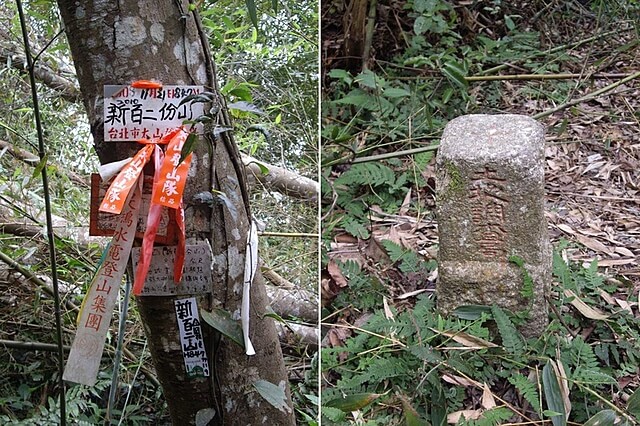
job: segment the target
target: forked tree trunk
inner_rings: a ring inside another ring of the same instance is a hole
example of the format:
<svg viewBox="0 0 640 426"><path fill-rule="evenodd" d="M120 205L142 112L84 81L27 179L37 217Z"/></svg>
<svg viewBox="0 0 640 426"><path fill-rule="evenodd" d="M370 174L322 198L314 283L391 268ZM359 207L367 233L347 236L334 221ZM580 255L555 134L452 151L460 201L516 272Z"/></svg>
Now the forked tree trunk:
<svg viewBox="0 0 640 426"><path fill-rule="evenodd" d="M215 70L196 12L189 12L189 4L183 0L99 1L58 0L99 158L102 164L128 157L139 148L135 143L103 142L103 84L127 84L140 79L152 79L167 84L189 84L204 85L217 93ZM213 374L207 379L186 379L174 304L174 297L138 297L137 302L151 350L152 357L168 403L173 423L177 425L193 424L198 410L213 407L217 412L211 425L291 425L295 423L285 368L276 330L272 320L263 316L268 301L263 285L253 285L251 295L251 338L257 354L251 357L246 356L242 348L208 328L203 331ZM211 295L198 297L200 309L221 308L229 312L240 312L245 248L249 219L244 172L236 146L227 131L214 140L201 140L194 154L190 176L184 196L188 243L209 240L213 251L214 263ZM238 214L232 217L221 205L210 209L188 207L193 195L213 188L222 191L235 204ZM280 410L273 407L256 392L253 384L259 378L285 387L290 410ZM221 98L220 125L228 125L230 121ZM209 142L213 148L213 158L209 153Z"/></svg>

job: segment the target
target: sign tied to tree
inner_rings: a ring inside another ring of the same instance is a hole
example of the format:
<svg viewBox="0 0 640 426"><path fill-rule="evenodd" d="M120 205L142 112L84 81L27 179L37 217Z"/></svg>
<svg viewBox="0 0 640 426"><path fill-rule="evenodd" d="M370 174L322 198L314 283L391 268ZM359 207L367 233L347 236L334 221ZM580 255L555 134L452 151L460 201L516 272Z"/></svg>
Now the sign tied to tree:
<svg viewBox="0 0 640 426"><path fill-rule="evenodd" d="M129 86L105 86L105 141L131 140L134 135L141 147L133 157L100 167L103 181L112 180L99 203L98 212L116 216L114 227L109 231L113 236L87 294L78 318L78 329L65 370L64 379L92 386L95 382L108 329L120 286L130 254L134 251L135 275L133 290L135 295L204 294L211 280L210 267L205 272L202 261L212 262L211 246L202 244L186 247L183 195L192 157L191 153L185 154L183 149L192 129L187 128L182 121L202 113L202 104L187 105L184 100L203 91L202 86L166 86L150 81L138 81ZM209 363L202 336L196 298L175 300L175 308L187 377L209 377ZM247 260L242 320L247 354L255 354L248 336L249 287L257 264L257 235L253 226L248 238ZM148 163L153 164L154 174L150 181L151 197L143 197L145 179L143 171ZM161 223L174 229L159 236L159 241L171 245L159 251L153 248ZM168 286L165 277L166 265L173 263L173 286ZM133 249L134 238L143 230L141 247ZM187 255L187 285L178 286L183 280L185 260ZM138 228L141 210L146 212L142 230ZM149 291L144 291L150 267L152 271ZM99 229L99 224L93 224L91 229ZM99 193L98 188L92 188L92 192ZM97 220L97 211L91 218Z"/></svg>

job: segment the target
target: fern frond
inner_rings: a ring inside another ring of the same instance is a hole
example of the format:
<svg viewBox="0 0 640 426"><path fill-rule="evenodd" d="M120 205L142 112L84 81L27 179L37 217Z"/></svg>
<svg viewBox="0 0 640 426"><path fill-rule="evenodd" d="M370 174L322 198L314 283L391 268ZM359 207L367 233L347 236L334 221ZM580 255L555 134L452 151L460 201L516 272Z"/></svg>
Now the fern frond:
<svg viewBox="0 0 640 426"><path fill-rule="evenodd" d="M568 264L564 260L561 255L559 251L554 250L553 255L553 273L558 279L562 285L563 288L573 289L574 287L573 283L574 279Z"/></svg>
<svg viewBox="0 0 640 426"><path fill-rule="evenodd" d="M387 185L392 186L395 182L395 174L393 170L384 164L374 162L373 162L355 164L334 181L334 186L347 186L365 185L376 186Z"/></svg>
<svg viewBox="0 0 640 426"><path fill-rule="evenodd" d="M536 413L541 414L542 411L540 399L537 386L521 373L516 373L507 379L511 384L515 386L524 399L532 406Z"/></svg>
<svg viewBox="0 0 640 426"><path fill-rule="evenodd" d="M531 277L526 269L524 265L524 259L516 255L511 255L513 256L509 256L508 260L516 265L521 271L523 279L523 284L520 291L521 296L526 299L533 299L533 281Z"/></svg>
<svg viewBox="0 0 640 426"><path fill-rule="evenodd" d="M502 424L513 416L513 412L506 407L495 407L495 408L488 410L483 413L481 418L477 421L476 426L496 426Z"/></svg>
<svg viewBox="0 0 640 426"><path fill-rule="evenodd" d="M599 369L591 370L583 367L579 367L574 370L571 380L583 384L589 384L593 385L604 384L610 385L617 384L617 380L610 375L603 372Z"/></svg>
<svg viewBox="0 0 640 426"><path fill-rule="evenodd" d="M523 339L520 334L504 311L500 307L493 305L491 309L493 317L495 321L502 340L503 347L510 353L515 354L521 354L524 350L525 345Z"/></svg>
<svg viewBox="0 0 640 426"><path fill-rule="evenodd" d="M590 345L586 343L580 335L572 341L570 349L571 349L571 356L572 366L576 368L582 367L588 370L595 370L599 369L599 363L595 354Z"/></svg>
<svg viewBox="0 0 640 426"><path fill-rule="evenodd" d="M598 268L596 258L590 263L589 267L583 270L583 274L585 279L585 283L588 288L593 289L599 288L604 281L602 276L598 274L597 269Z"/></svg>

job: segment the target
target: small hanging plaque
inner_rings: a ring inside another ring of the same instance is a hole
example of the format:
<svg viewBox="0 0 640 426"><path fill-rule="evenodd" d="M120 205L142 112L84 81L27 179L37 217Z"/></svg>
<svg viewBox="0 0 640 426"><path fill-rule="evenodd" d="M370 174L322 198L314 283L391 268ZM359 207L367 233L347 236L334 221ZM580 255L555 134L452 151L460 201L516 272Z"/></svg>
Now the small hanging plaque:
<svg viewBox="0 0 640 426"><path fill-rule="evenodd" d="M196 298L191 298L174 300L176 316L177 319L186 372L188 377L209 377L209 367L208 360L202 336Z"/></svg>
<svg viewBox="0 0 640 426"><path fill-rule="evenodd" d="M186 245L184 268L181 282L177 284L173 282L173 267L176 250L176 246L163 246L154 248L150 267L140 296L194 295L210 293L211 280L211 269L212 255L210 247L206 244ZM141 247L133 247L132 252L132 260L136 268L140 257Z"/></svg>

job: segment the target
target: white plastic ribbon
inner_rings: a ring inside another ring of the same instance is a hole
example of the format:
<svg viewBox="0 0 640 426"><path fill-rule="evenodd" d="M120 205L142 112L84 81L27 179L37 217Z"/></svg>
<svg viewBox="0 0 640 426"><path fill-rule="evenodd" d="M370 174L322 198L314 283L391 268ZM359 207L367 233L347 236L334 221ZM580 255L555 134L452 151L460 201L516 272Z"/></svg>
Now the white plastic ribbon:
<svg viewBox="0 0 640 426"><path fill-rule="evenodd" d="M116 175L120 170L132 160L132 157L122 160L98 166L98 171L100 175L102 180L106 182L112 177Z"/></svg>
<svg viewBox="0 0 640 426"><path fill-rule="evenodd" d="M249 337L250 303L250 289L257 269L258 261L258 236L256 223L252 221L247 239L247 245L245 253L245 259L244 280L241 310L241 320L244 342L246 351L246 355L255 355L255 351Z"/></svg>
<svg viewBox="0 0 640 426"><path fill-rule="evenodd" d="M76 332L63 375L65 380L90 386L95 385L110 323L120 287L132 247L136 230L137 221L142 199L142 176L140 176L130 199L126 203L113 237L107 249L106 255L93 279L82 306L78 320L78 328Z"/></svg>

